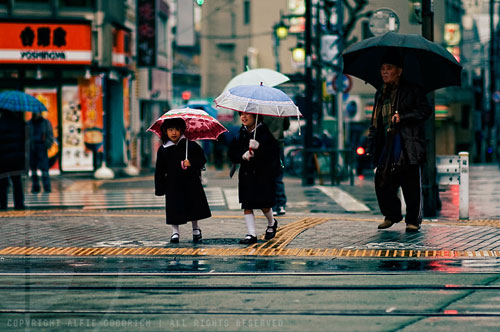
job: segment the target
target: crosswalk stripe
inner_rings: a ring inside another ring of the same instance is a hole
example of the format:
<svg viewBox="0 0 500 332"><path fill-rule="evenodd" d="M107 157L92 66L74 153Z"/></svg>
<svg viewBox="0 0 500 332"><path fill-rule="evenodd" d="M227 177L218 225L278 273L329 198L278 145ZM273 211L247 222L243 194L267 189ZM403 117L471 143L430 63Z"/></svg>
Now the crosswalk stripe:
<svg viewBox="0 0 500 332"><path fill-rule="evenodd" d="M345 210L348 212L367 212L371 210L367 206L360 202L350 195L344 191L336 187L315 186L333 200Z"/></svg>
<svg viewBox="0 0 500 332"><path fill-rule="evenodd" d="M241 206L239 202L238 193L238 189L229 189L225 188L223 191L227 204L229 210L237 210L241 209Z"/></svg>
<svg viewBox="0 0 500 332"><path fill-rule="evenodd" d="M38 194L25 194L25 204L29 207L68 207L83 206L90 209L107 208L126 208L135 207L139 208L150 207L163 207L166 199L162 196L156 196L149 191L137 191L111 192L94 192L90 191L70 192L58 192ZM221 187L204 188L210 206L225 206L225 201ZM12 197L9 201L12 206Z"/></svg>

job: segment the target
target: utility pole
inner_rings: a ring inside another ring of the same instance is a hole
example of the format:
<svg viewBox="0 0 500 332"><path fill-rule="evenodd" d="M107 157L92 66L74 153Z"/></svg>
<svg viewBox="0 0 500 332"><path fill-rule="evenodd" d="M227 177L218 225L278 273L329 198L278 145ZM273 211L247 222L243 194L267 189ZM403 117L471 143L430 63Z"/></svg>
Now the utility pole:
<svg viewBox="0 0 500 332"><path fill-rule="evenodd" d="M422 190L423 192L423 213L425 217L434 217L437 213L437 204L439 200L438 191L436 180L436 165L435 114L433 111L431 116L428 120L425 127L426 140L426 152L427 160L423 168ZM434 41L433 0L422 0L422 36L430 41ZM427 94L432 107L434 108L434 91Z"/></svg>
<svg viewBox="0 0 500 332"><path fill-rule="evenodd" d="M338 127L337 148L340 150L344 149L344 129L343 106L343 92L344 86L342 68L342 58L343 57L339 56L339 61L337 69L336 83L337 89L336 99L337 111L337 129ZM343 42L344 38L343 33L343 6L342 1L337 1L336 5L337 23L338 44L337 45L339 54L342 54L343 50ZM341 163L346 161L341 159L342 154L339 151L339 157L338 162Z"/></svg>
<svg viewBox="0 0 500 332"><path fill-rule="evenodd" d="M302 177L302 186L309 186L314 185L314 172L312 168L312 154L310 150L312 148L313 114L313 93L312 60L312 0L305 0L305 116L306 124L304 142Z"/></svg>
<svg viewBox="0 0 500 332"><path fill-rule="evenodd" d="M493 96L496 90L496 72L495 68L496 46L496 33L494 23L494 14L495 0L490 0L489 6L490 30L489 57L489 107L490 109L488 119L488 125L486 146L487 148L486 161L491 162L496 150L496 137L492 137L494 132L496 114L496 104L494 100Z"/></svg>

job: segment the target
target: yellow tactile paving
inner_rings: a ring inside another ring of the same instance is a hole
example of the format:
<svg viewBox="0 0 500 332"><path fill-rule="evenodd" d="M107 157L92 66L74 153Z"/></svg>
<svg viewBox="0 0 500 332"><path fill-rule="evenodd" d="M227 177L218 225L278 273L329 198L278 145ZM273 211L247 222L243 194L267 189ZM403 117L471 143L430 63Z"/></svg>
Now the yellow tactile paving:
<svg viewBox="0 0 500 332"><path fill-rule="evenodd" d="M179 255L194 256L204 255L205 256L284 256L307 257L333 257L356 258L454 258L481 257L500 257L500 250L487 250L475 251L467 250L463 251L451 250L417 250L383 249L376 250L364 249L322 248L301 248L281 249L267 248L264 250L256 250L252 248L151 248L144 247L134 248L112 248L60 247L8 247L0 250L0 255L7 256L149 256L153 255L158 256L175 256Z"/></svg>

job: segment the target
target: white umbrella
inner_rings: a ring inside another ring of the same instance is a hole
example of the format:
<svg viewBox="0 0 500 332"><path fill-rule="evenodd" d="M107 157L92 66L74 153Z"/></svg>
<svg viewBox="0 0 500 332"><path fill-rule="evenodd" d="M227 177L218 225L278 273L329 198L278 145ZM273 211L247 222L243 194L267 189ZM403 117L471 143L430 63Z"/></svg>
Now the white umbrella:
<svg viewBox="0 0 500 332"><path fill-rule="evenodd" d="M232 78L222 90L225 91L237 86L242 85L260 85L261 83L266 86L272 87L291 80L287 76L280 73L274 70L265 68L258 68L249 70L248 70Z"/></svg>

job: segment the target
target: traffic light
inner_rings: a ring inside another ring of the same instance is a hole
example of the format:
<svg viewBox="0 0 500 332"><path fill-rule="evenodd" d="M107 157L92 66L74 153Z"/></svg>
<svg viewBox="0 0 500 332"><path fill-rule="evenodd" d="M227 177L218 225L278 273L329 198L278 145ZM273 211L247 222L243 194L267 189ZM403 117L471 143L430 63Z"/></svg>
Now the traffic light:
<svg viewBox="0 0 500 332"><path fill-rule="evenodd" d="M201 7L204 3L204 0L195 0L195 3L199 6Z"/></svg>

